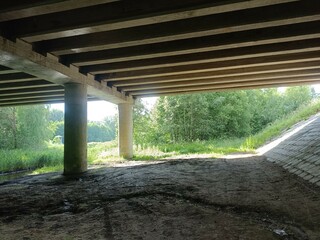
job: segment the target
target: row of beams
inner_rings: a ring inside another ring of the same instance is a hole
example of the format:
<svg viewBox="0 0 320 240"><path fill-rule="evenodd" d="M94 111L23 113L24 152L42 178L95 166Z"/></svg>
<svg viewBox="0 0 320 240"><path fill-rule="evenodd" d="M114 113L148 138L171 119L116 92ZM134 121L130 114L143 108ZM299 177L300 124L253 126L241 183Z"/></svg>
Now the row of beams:
<svg viewBox="0 0 320 240"><path fill-rule="evenodd" d="M33 81L37 80L41 80L41 79L31 75L23 73L9 73L7 74L0 74L0 84L6 83L21 82Z"/></svg>
<svg viewBox="0 0 320 240"><path fill-rule="evenodd" d="M281 55L250 58L231 60L224 61L218 62L213 62L196 64L177 66L141 70L122 72L115 72L109 75L107 81L120 81L134 79L141 79L149 77L154 77L167 76L179 74L198 73L202 72L215 71L234 69L242 68L246 68L258 66L262 66L284 64L288 63L309 62L317 60L320 60L320 51L311 52L295 53Z"/></svg>
<svg viewBox="0 0 320 240"><path fill-rule="evenodd" d="M39 86L26 89L18 89L2 90L4 89L0 88L0 96L12 96L28 94L46 93L59 92L63 91L64 88L61 86L55 86L49 85L51 86Z"/></svg>
<svg viewBox="0 0 320 240"><path fill-rule="evenodd" d="M16 73L19 72L15 70L7 67L3 66L0 65L0 75L5 74Z"/></svg>
<svg viewBox="0 0 320 240"><path fill-rule="evenodd" d="M98 97L101 99L109 101L115 104L134 101L132 99L127 97L123 94L97 81L95 81L93 76L86 76L80 73L78 68L70 68L59 63L57 58L49 54L44 56L33 51L31 45L22 41L12 42L0 36L0 65L2 65L26 73L56 84L64 84L68 82L74 82L88 85L88 94ZM37 84L39 84L38 80Z"/></svg>
<svg viewBox="0 0 320 240"><path fill-rule="evenodd" d="M0 103L2 102L6 102L12 100L28 100L36 98L41 98L58 97L64 97L64 91L58 91L60 92L55 92L41 93L23 94L16 95L4 96L1 95L0 98Z"/></svg>
<svg viewBox="0 0 320 240"><path fill-rule="evenodd" d="M233 11L296 1L297 0L259 0L247 1L235 0L228 4L223 0L210 1L206 0L187 0L181 1L163 0L159 1L141 0L136 0L131 4L126 1L122 1L72 10L11 21L8 25L1 26L4 34L12 39L18 37L30 42L45 40L69 36L79 35L103 31L160 23L197 17Z"/></svg>
<svg viewBox="0 0 320 240"><path fill-rule="evenodd" d="M303 1L274 6L269 6L261 8L244 10L237 12L233 12L196 18L153 25L143 26L115 31L102 32L45 41L35 43L35 49L41 52L52 52L57 55L70 54L76 52L82 52L125 47L184 39L214 35L231 32L236 32L284 25L301 23L320 20L320 9L313 6L320 3L318 0L312 0L307 2Z"/></svg>
<svg viewBox="0 0 320 240"><path fill-rule="evenodd" d="M0 16L0 22L30 17L52 13L65 11L74 9L87 7L101 4L115 2L120 0L89 0L91 1L85 0L46 0L48 1L42 0L12 0L10 1L4 1L1 3Z"/></svg>
<svg viewBox="0 0 320 240"><path fill-rule="evenodd" d="M10 103L1 103L0 106L1 107L20 106L28 105L45 104L49 104L64 103L64 99L52 100L43 99L39 99L36 101L31 100L27 101L14 101Z"/></svg>
<svg viewBox="0 0 320 240"><path fill-rule="evenodd" d="M266 81L262 81L261 83L256 81L248 82L227 83L217 84L203 85L199 86L179 87L173 87L162 89L155 89L136 91L135 91L129 93L133 96L138 96L140 97L144 95L154 95L166 93L190 92L194 91L209 90L214 90L234 88L242 88L246 87L259 86L259 88L263 88L265 84L266 85L270 85L289 84L295 83L297 84L305 82L312 83L319 83L320 79L320 76L315 76L313 77L300 78L275 79Z"/></svg>
<svg viewBox="0 0 320 240"><path fill-rule="evenodd" d="M223 83L241 82L254 81L264 81L266 82L270 80L279 79L303 79L312 78L315 76L320 76L320 67L319 69L309 70L304 70L284 72L275 74L273 73L250 75L231 77L211 78L194 80L184 81L177 81L175 82L163 83L145 84L132 86L122 87L119 89L122 91L129 92L141 90L156 89L168 88L173 87L196 86L212 84Z"/></svg>
<svg viewBox="0 0 320 240"><path fill-rule="evenodd" d="M54 102L54 103L58 101L64 101L64 96L51 96L49 97L38 97L27 99L18 99L10 100L0 101L0 106L17 104L28 103L42 103L44 102L49 103Z"/></svg>
<svg viewBox="0 0 320 240"><path fill-rule="evenodd" d="M284 54L316 51L320 50L320 37L315 39L311 39L289 42L269 44L265 45L239 48L222 50L187 54L172 56L148 59L101 64L85 66L80 67L80 71L84 73L98 74L107 73L129 71L173 66L177 66L201 63L214 62L226 60L231 60L248 58L266 56L272 56Z"/></svg>
<svg viewBox="0 0 320 240"><path fill-rule="evenodd" d="M186 54L230 49L235 48L254 46L292 41L305 40L320 37L320 21L319 21L302 24L296 24L263 29L258 29L235 33L230 33L204 37L181 40L131 47L82 53L61 56L61 61L66 64L71 63L76 65L105 63L106 59L109 62L113 62L155 58L169 56L175 56L181 54Z"/></svg>
<svg viewBox="0 0 320 240"><path fill-rule="evenodd" d="M167 76L155 77L122 81L117 81L108 83L116 87L132 86L136 85L160 83L182 81L197 80L214 78L229 77L237 77L253 75L262 74L274 74L275 77L280 73L292 71L306 70L319 69L320 61L312 61L310 62L289 63L282 64L252 67L234 69L203 72L195 73L183 74L179 74Z"/></svg>
<svg viewBox="0 0 320 240"><path fill-rule="evenodd" d="M54 95L48 96L41 96L33 97L22 99L12 99L0 100L0 107L9 106L27 105L40 104L46 104L63 103L65 98L64 94L59 94L59 95L52 96ZM88 97L88 101L95 101L98 100L94 97Z"/></svg>
<svg viewBox="0 0 320 240"><path fill-rule="evenodd" d="M178 92L164 93L153 94L137 96L135 97L142 98L158 96L166 96L183 94L187 94L204 93L213 92L230 91L234 91L245 90L256 89L269 88L293 86L308 85L320 83L318 81L316 82L312 81L310 82L296 82L281 84L283 83L275 84L270 84L256 85L240 87L231 87L227 89L207 89L203 90L183 91Z"/></svg>
<svg viewBox="0 0 320 240"><path fill-rule="evenodd" d="M56 86L57 86L57 84L53 84L47 81L43 80L30 80L32 81L14 82L0 84L1 91L2 90L6 90L21 89L25 89L39 87Z"/></svg>

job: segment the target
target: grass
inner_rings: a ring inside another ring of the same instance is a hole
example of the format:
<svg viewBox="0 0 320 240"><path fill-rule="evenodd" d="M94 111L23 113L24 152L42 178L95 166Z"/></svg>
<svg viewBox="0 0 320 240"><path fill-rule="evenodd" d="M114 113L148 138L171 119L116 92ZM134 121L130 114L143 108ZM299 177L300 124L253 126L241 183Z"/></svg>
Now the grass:
<svg viewBox="0 0 320 240"><path fill-rule="evenodd" d="M62 165L63 161L63 146L53 145L45 149L37 149L33 150L29 149L24 149L6 150L0 149L0 172L6 172L24 170L31 170L39 168L53 166Z"/></svg>
<svg viewBox="0 0 320 240"><path fill-rule="evenodd" d="M258 133L245 139L243 146L243 148L253 149L257 149L259 147L263 145L272 139L278 136L283 132L287 130L297 123L307 119L311 116L317 114L320 110L320 100L317 100L306 106L302 106L295 111L288 115L274 122Z"/></svg>
<svg viewBox="0 0 320 240"><path fill-rule="evenodd" d="M177 156L186 156L198 154L208 154L213 157L217 157L223 155L236 152L252 152L253 150L248 148L244 148L243 145L244 139L220 139L222 140L201 141L189 142L162 144L145 148L140 148L136 146L135 154L133 160L157 160Z"/></svg>
<svg viewBox="0 0 320 240"><path fill-rule="evenodd" d="M316 101L309 105L301 107L294 112L284 118L277 120L262 131L250 137L242 139L223 139L207 141L203 141L163 144L148 147L134 146L134 155L133 160L156 160L179 156L187 156L195 154L209 154L213 157L238 152L253 152L254 150L299 122L307 119L320 111L320 101ZM0 150L0 172L6 172L30 169L37 173L42 173L56 171L62 171L63 167L63 145L55 145L49 144L46 149L38 150L27 149L7 150ZM115 141L100 143L88 143L88 165L104 164L117 161L117 162L126 161L118 156L118 151L117 142Z"/></svg>

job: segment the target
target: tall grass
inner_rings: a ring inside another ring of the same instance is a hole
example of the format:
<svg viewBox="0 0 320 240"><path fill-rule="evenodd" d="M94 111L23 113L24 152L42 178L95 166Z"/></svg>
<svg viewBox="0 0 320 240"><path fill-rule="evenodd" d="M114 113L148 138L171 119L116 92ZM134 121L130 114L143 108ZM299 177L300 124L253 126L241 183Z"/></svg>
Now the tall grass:
<svg viewBox="0 0 320 240"><path fill-rule="evenodd" d="M44 149L22 149L6 150L0 149L0 172L8 172L13 171L33 169L51 166L62 166L63 162L63 146L55 145L56 146L51 145Z"/></svg>
<svg viewBox="0 0 320 240"><path fill-rule="evenodd" d="M255 149L263 145L274 138L280 135L281 133L290 128L294 125L299 122L307 119L311 116L316 114L316 113L320 112L320 100L315 100L311 104L302 106L295 111L284 117L274 122L258 133L245 139L243 146L243 148Z"/></svg>

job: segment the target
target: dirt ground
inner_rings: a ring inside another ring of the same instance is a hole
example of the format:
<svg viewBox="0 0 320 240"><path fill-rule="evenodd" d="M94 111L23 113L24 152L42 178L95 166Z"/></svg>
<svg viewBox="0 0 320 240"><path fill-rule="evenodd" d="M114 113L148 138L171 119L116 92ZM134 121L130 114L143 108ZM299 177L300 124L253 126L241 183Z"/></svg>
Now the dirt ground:
<svg viewBox="0 0 320 240"><path fill-rule="evenodd" d="M320 239L320 189L307 183L261 157L254 156L236 159L188 159L130 165L124 164L113 167L105 167L88 171L85 175L74 179L67 179L56 173L33 176L29 176L0 184L0 239L107 239L118 240L145 239L149 240L166 239L184 240L191 239L255 239Z"/></svg>

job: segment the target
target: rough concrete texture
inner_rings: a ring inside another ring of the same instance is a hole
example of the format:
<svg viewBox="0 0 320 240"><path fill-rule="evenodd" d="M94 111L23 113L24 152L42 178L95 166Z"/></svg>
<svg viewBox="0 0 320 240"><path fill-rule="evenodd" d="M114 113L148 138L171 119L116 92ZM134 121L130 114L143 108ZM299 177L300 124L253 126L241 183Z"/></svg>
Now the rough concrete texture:
<svg viewBox="0 0 320 240"><path fill-rule="evenodd" d="M280 165L287 170L312 183L320 186L320 116L317 115L304 122L300 123L282 136L284 141L279 142L268 151L264 154L269 161L276 163Z"/></svg>
<svg viewBox="0 0 320 240"><path fill-rule="evenodd" d="M145 239L149 240L166 239L184 240L189 239L241 239L245 240L270 239L307 239L316 240L320 239L320 189L261 157L254 156L241 159L190 159L151 163L134 166L119 165L115 167L90 170L79 179L67 179L56 173L27 177L0 184L0 227L1 239L106 239L118 240Z"/></svg>

